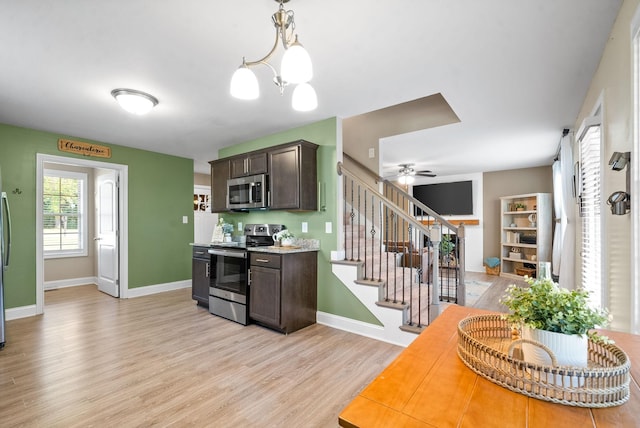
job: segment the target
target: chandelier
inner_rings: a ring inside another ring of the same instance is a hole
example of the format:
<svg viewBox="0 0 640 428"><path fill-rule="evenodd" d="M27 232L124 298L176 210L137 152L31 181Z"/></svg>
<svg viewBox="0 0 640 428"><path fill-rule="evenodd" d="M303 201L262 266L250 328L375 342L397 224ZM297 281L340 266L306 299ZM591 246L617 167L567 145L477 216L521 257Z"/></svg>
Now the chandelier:
<svg viewBox="0 0 640 428"><path fill-rule="evenodd" d="M295 29L294 12L290 10L285 10L283 4L290 0L274 0L280 4L278 11L272 15L272 21L275 27L275 42L271 51L262 58L255 61L247 61L244 57L241 65L232 76L230 91L232 96L239 99L250 100L257 99L260 93L258 81L251 68L260 64L269 67L274 75L273 80L282 95L286 86L290 84L296 85L292 95L292 106L295 111L311 111L317 107L317 98L315 90L309 83L313 75L311 59L304 47L299 43L297 34L294 33ZM281 60L280 73L268 62L281 42L285 50Z"/></svg>

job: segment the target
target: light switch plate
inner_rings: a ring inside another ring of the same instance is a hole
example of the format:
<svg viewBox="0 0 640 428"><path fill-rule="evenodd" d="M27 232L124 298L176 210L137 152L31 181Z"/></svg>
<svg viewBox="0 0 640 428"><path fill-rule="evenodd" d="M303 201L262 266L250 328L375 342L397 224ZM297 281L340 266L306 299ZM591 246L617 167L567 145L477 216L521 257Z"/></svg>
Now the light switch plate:
<svg viewBox="0 0 640 428"><path fill-rule="evenodd" d="M302 233L308 233L308 223L306 222L302 222L301 229Z"/></svg>
<svg viewBox="0 0 640 428"><path fill-rule="evenodd" d="M188 224L188 216L183 216L182 219L182 223L184 224Z"/></svg>
<svg viewBox="0 0 640 428"><path fill-rule="evenodd" d="M325 222L325 232L329 234L332 233L332 222Z"/></svg>
<svg viewBox="0 0 640 428"><path fill-rule="evenodd" d="M368 153L369 158L375 158L375 148L369 148Z"/></svg>
<svg viewBox="0 0 640 428"><path fill-rule="evenodd" d="M242 222L238 222L237 225L237 230L241 232L243 232L243 224Z"/></svg>

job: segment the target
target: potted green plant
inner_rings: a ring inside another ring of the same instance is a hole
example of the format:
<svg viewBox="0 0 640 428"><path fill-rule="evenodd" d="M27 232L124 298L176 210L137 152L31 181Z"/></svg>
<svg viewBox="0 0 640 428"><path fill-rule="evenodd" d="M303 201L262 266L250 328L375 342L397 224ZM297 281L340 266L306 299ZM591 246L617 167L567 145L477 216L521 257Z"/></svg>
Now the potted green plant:
<svg viewBox="0 0 640 428"><path fill-rule="evenodd" d="M292 246L294 242L294 238L295 238L294 234L289 231L285 229L281 232L278 235L279 238L282 246Z"/></svg>
<svg viewBox="0 0 640 428"><path fill-rule="evenodd" d="M451 240L451 236L447 234L443 234L439 249L443 263L449 263L453 261L452 259L453 255L452 253L455 247L455 243Z"/></svg>
<svg viewBox="0 0 640 428"><path fill-rule="evenodd" d="M516 203L515 205L516 211L524 211L526 209L526 205L522 203Z"/></svg>
<svg viewBox="0 0 640 428"><path fill-rule="evenodd" d="M523 339L541 343L553 351L559 365L579 367L586 367L588 359L588 338L605 341L609 339L592 331L597 326L605 326L609 320L607 311L591 307L588 300L589 292L583 289L569 290L560 286L549 278L536 279L525 278L530 287L520 287L511 285L507 288L506 293L500 300L511 312L505 317L509 322L521 326ZM534 344L524 343L522 347L525 360L540 365L550 365L551 359L544 350Z"/></svg>

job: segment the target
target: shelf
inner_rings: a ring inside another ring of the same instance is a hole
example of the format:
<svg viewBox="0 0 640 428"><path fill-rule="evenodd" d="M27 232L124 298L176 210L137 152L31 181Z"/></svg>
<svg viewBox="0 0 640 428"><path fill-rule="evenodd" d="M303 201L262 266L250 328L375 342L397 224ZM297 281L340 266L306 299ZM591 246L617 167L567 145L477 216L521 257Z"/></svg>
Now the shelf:
<svg viewBox="0 0 640 428"><path fill-rule="evenodd" d="M505 261L518 262L532 264L537 264L538 262L537 260L535 261L530 260L522 258L519 259L507 257L505 257L501 258Z"/></svg>
<svg viewBox="0 0 640 428"><path fill-rule="evenodd" d="M538 229L535 227L516 227L509 226L502 228L506 231L535 231Z"/></svg>
<svg viewBox="0 0 640 428"><path fill-rule="evenodd" d="M537 210L526 210L522 211L506 211L502 213L505 215L518 215L533 214L537 213Z"/></svg>
<svg viewBox="0 0 640 428"><path fill-rule="evenodd" d="M537 248L537 244L536 244L516 243L504 242L500 245L505 246L514 247L527 248L531 248L535 249Z"/></svg>

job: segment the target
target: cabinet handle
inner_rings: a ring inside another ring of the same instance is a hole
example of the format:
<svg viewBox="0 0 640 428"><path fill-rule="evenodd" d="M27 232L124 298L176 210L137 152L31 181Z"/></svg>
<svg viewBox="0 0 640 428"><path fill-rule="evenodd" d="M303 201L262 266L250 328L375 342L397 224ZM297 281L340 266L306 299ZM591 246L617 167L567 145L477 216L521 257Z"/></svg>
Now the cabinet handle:
<svg viewBox="0 0 640 428"><path fill-rule="evenodd" d="M210 266L209 262L206 262L206 273L205 277L209 277L210 275Z"/></svg>
<svg viewBox="0 0 640 428"><path fill-rule="evenodd" d="M264 263L268 263L270 261L267 259L260 259L256 258L255 261L258 262Z"/></svg>
<svg viewBox="0 0 640 428"><path fill-rule="evenodd" d="M251 285L251 269L248 269L247 280L247 285Z"/></svg>

